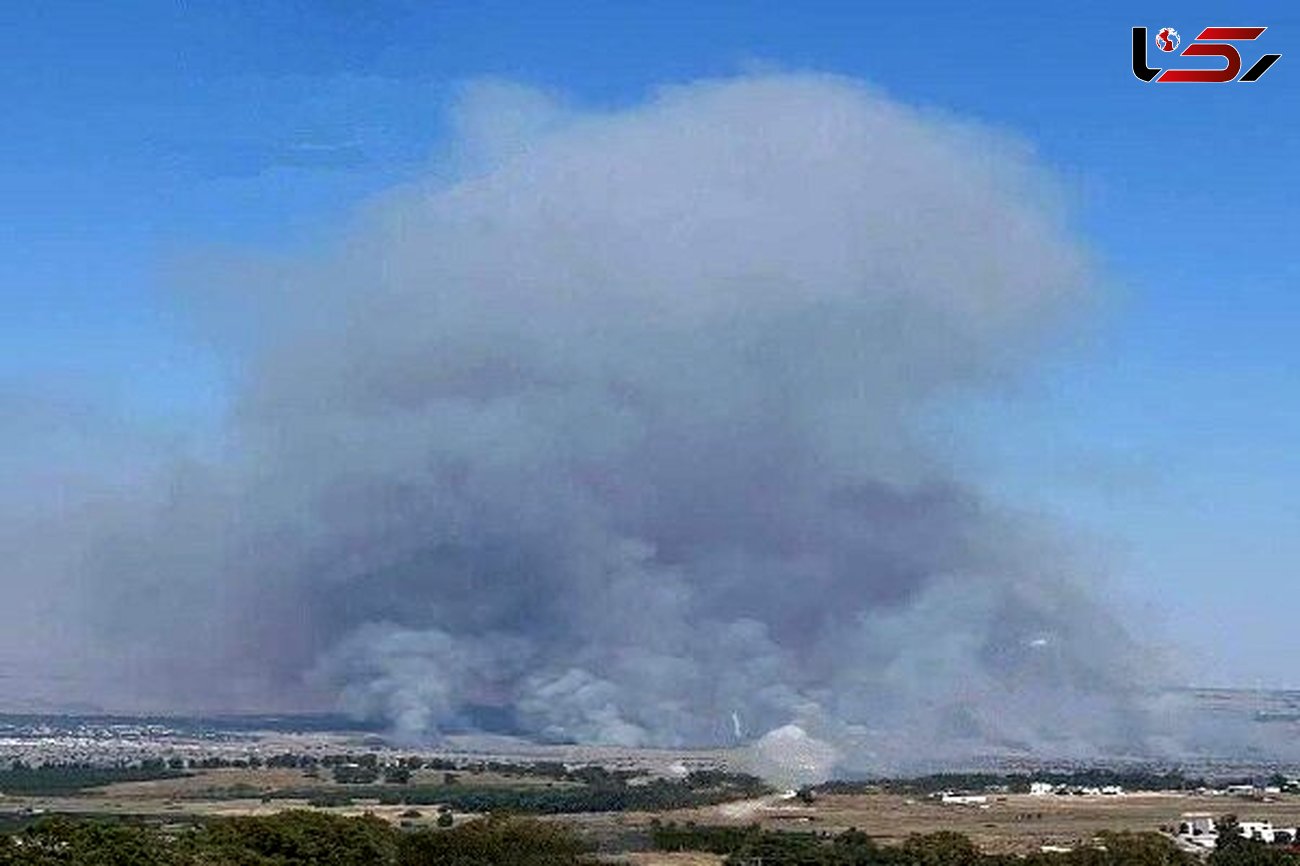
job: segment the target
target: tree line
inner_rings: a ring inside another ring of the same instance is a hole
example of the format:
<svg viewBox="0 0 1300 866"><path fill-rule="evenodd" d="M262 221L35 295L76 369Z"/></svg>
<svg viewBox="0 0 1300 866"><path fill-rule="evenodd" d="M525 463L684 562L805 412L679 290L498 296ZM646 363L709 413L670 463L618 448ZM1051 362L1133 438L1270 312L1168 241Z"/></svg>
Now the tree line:
<svg viewBox="0 0 1300 866"><path fill-rule="evenodd" d="M118 782L147 781L187 775L161 765L104 767L81 764L51 764L32 767L21 762L14 762L9 769L0 770L0 793L15 796L61 796Z"/></svg>
<svg viewBox="0 0 1300 866"><path fill-rule="evenodd" d="M0 834L0 866L594 866L597 862L589 846L570 828L559 823L499 814L440 829L402 830L372 816L346 817L299 810L269 816L216 818L190 826L182 826L52 817L16 832ZM835 834L765 830L759 827L717 827L655 823L650 832L654 848L664 851L705 851L723 856L726 866L1062 866L1199 866L1202 862L1164 837L1149 833L1103 833L1094 844L1068 852L1021 856L982 853L967 836L950 832L911 836L900 845L880 845L858 829ZM1300 854L1229 834L1204 866L1298 866Z"/></svg>
<svg viewBox="0 0 1300 866"><path fill-rule="evenodd" d="M924 795L951 790L997 790L1012 793L1028 793L1032 782L1040 782L1072 788L1100 788L1116 786L1129 790L1164 791L1187 791L1208 787L1206 780L1198 776L1188 776L1180 771L1120 770L1101 768L1086 768L1066 771L1049 771L1030 773L964 772L944 772L909 778L892 778L852 781L830 781L815 787L816 792L852 794L875 792Z"/></svg>
<svg viewBox="0 0 1300 866"><path fill-rule="evenodd" d="M0 836L0 866L472 866L588 866L595 863L582 841L567 828L530 819L499 817L482 818L451 829L402 831L375 817L350 818L305 811L288 811L272 816L215 819L193 828L174 829L138 824L56 818L44 820L18 833Z"/></svg>
<svg viewBox="0 0 1300 866"><path fill-rule="evenodd" d="M630 779L624 774L609 773L598 768L588 768L591 772L570 774L571 778L582 783L561 787L534 787L480 786L459 783L438 785L342 785L331 789L309 788L286 788L265 793L265 799L306 799L314 806L348 806L360 799L377 799L380 804L418 806L445 805L459 812L482 813L500 811L530 814L567 814L589 812L656 811L696 807L758 796L771 791L765 783L752 776L714 771L695 772L682 779Z"/></svg>

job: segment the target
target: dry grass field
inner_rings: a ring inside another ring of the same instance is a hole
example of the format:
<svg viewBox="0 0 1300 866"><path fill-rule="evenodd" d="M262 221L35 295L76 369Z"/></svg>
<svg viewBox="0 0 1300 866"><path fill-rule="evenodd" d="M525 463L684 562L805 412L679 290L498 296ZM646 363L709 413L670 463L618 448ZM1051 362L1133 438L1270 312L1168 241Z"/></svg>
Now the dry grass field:
<svg viewBox="0 0 1300 866"><path fill-rule="evenodd" d="M1281 826L1300 826L1300 795L1280 795L1264 800L1162 793L1142 793L1117 796L1055 796L995 795L984 806L945 805L931 799L875 793L852 795L822 795L812 804L771 797L663 813L613 813L553 816L547 819L574 823L595 838L615 838L632 830L643 830L655 819L704 824L759 825L774 830L837 832L854 826L887 843L899 841L911 833L963 832L989 852L1031 852L1045 845L1074 845L1107 830L1156 831L1176 824L1184 813L1235 814L1243 819L1270 820ZM50 813L185 816L263 815L289 808L313 808L306 799L267 799L266 792L288 789L323 792L339 787L328 778L312 777L297 769L223 769L201 771L190 777L116 784L71 796L0 797L0 814ZM374 814L392 822L422 825L436 820L436 806L416 806L417 818L406 805L381 805L377 799L356 798L352 804L319 808L341 815ZM719 859L701 855L637 854L628 861L641 866L715 866ZM460 775L466 785L562 784L482 773ZM413 782L424 786L441 784L441 773L421 773Z"/></svg>
<svg viewBox="0 0 1300 866"><path fill-rule="evenodd" d="M116 783L75 794L63 795L0 795L0 815L40 814L173 816L180 821L186 816L219 816L268 815L287 809L319 809L340 815L374 814L391 822L418 826L433 823L437 816L436 806L417 806L418 818L410 817L413 807L402 805L384 805L376 798L354 797L352 804L326 807L312 806L307 796L266 798L271 791L302 790L306 795L345 790L325 772L317 776L298 769L264 768L222 768L200 770L183 777ZM481 787L569 787L576 783L525 776L509 776L488 772L458 772L459 784ZM439 787L445 784L442 771L422 770L413 774L410 787ZM457 814L458 821L470 816Z"/></svg>
<svg viewBox="0 0 1300 866"><path fill-rule="evenodd" d="M219 798L232 792L252 794L287 789L308 789L326 792L343 788L332 780L327 770L314 777L301 769L257 768L253 769L224 768L198 771L185 777L135 782L116 783L97 790L92 796L124 800ZM490 772L458 772L454 774L462 784L478 787L501 787L517 788L573 786L577 783L524 775L508 776ZM436 787L444 784L444 772L431 770L419 770L412 774L409 787Z"/></svg>
<svg viewBox="0 0 1300 866"><path fill-rule="evenodd" d="M988 852L1023 852L1038 851L1042 845L1069 845L1090 839L1103 830L1154 831L1176 824L1183 813L1235 814L1244 819L1269 820L1280 826L1300 826L1300 796L1278 796L1270 801L1164 793L1142 793L1117 796L1047 796L1007 795L991 796L986 807L947 805L931 800L887 794L824 795L810 806L786 800L749 801L661 815L661 819L713 824L758 824L771 829L836 832L855 826L886 843L900 841L909 834L954 831L967 835ZM648 822L652 816L635 816Z"/></svg>

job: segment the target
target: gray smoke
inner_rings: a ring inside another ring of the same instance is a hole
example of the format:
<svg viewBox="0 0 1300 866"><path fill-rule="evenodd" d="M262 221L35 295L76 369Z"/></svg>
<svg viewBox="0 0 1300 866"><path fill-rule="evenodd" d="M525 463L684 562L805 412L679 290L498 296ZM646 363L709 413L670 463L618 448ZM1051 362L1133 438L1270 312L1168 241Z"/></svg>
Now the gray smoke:
<svg viewBox="0 0 1300 866"><path fill-rule="evenodd" d="M242 371L238 402L218 456L157 473L84 512L95 537L76 569L48 582L88 601L77 651L102 660L102 693L128 693L143 706L340 706L422 739L485 722L544 738L626 744L732 743L737 725L756 733L796 721L864 766L1001 747L1078 754L1145 744L1140 656L1052 535L992 501L953 468L962 443L943 440L934 421L956 400L1014 379L1087 299L1088 272L1026 147L964 122L913 111L847 79L789 74L667 88L646 104L611 112L575 112L523 87L470 87L457 116L464 135L432 178L372 201L339 243L313 254L196 265L187 278L219 345Z"/></svg>

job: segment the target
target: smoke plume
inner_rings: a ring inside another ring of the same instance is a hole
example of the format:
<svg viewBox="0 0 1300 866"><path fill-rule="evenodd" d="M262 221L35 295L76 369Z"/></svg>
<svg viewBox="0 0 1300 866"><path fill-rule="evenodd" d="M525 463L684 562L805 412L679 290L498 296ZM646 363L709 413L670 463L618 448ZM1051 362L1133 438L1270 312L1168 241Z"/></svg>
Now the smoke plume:
<svg viewBox="0 0 1300 866"><path fill-rule="evenodd" d="M848 79L777 74L676 86L625 110L580 112L521 86L468 87L456 116L462 136L432 176L372 201L338 242L316 253L198 263L186 277L218 344L241 372L236 404L216 456L154 471L79 510L86 555L50 584L86 600L79 651L102 660L102 690L172 707L339 706L419 739L486 725L548 739L639 745L724 743L794 722L865 766L1000 747L1074 754L1139 745L1147 734L1134 697L1144 678L1131 643L1052 537L987 497L955 468L961 442L936 442L924 422L970 394L1014 380L1088 297L1086 259L1060 222L1028 148L972 124L912 110Z"/></svg>

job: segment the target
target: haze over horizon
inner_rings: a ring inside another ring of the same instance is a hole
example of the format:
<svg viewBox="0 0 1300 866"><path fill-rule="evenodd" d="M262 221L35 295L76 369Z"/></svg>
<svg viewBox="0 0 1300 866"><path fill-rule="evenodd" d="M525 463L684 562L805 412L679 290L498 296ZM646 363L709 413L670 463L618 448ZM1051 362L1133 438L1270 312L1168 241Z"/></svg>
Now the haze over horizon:
<svg viewBox="0 0 1300 866"><path fill-rule="evenodd" d="M972 59L954 15L950 53L922 72L885 62L922 49L904 27L874 52L835 37L810 61L811 34L759 15L721 51L646 38L629 57L595 56L586 68L559 58L572 33L539 15L525 44L513 24L496 22L400 7L404 27L333 11L234 16L199 36L161 13L141 55L134 30L96 43L65 80L13 100L38 144L10 141L5 336L11 350L0 373L5 475L0 703L96 704L114 709L332 709L384 719L413 738L463 726L479 712L503 713L524 734L633 745L726 742L743 720L746 738L795 722L867 756L988 744L1082 754L1121 747L1158 751L1184 735L1157 696L1164 685L1300 686L1286 657L1296 514L1292 449L1300 392L1282 373L1293 361L1295 263L1284 256L1297 210L1277 190L1295 171L1277 137L1245 121L1280 104L1292 78L1213 95L1139 93L1122 56L1090 52L1096 72L976 94L945 70ZM1129 20L1098 11L1079 21L1091 34L1127 36ZM447 34L472 32L495 48L456 55ZM33 50L12 64L16 93L44 59ZM1149 122L1161 105L1178 109L1179 136ZM1222 202L1191 181L1210 173L1234 194ZM1053 55L1028 54L1067 70L1080 37ZM1244 216L1226 226L1202 214L1214 202ZM1249 570L1248 592L1218 578L1227 567ZM1033 96L1057 110L1025 115L1017 101ZM91 74L96 58L115 70L108 85ZM71 34L88 21L54 7ZM102 134L73 136L69 116Z"/></svg>

